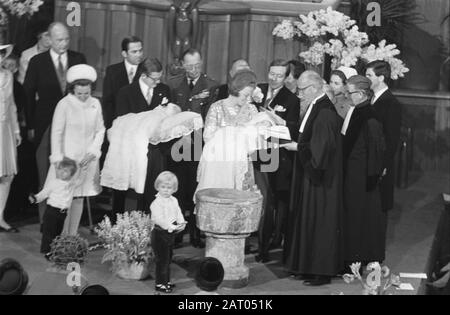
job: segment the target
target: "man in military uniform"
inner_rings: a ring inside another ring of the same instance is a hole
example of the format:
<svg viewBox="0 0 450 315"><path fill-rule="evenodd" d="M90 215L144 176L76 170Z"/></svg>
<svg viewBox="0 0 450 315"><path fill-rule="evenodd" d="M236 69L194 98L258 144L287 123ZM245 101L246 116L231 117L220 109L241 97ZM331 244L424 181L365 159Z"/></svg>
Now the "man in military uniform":
<svg viewBox="0 0 450 315"><path fill-rule="evenodd" d="M213 99L213 91L220 85L202 72L203 68L203 64L201 55L199 51L194 49L190 49L182 54L182 63L185 73L169 79L168 82L171 92L172 102L180 106L183 111L191 111L201 114L204 120ZM194 139L198 142L202 139L201 130L197 134L182 140L191 142L190 148L191 152L187 155L183 152L179 152L184 158L180 162L171 161L168 168L176 174L180 182L179 189L176 195L184 212L189 211L189 221L190 241L193 246L203 248L204 244L200 239L200 232L196 226L195 219L193 213L194 207L193 196L195 192L197 184L197 170L198 164L201 154L198 149L202 147L201 143L196 145ZM179 245L182 235L176 241Z"/></svg>
<svg viewBox="0 0 450 315"><path fill-rule="evenodd" d="M203 62L200 52L194 49L188 49L182 56L182 63L185 73L171 78L169 79L168 84L171 89L172 101L179 106L180 106L183 111L191 111L199 113L205 120L212 98L212 92L220 85L216 81L208 77L206 74L202 73L203 67Z"/></svg>

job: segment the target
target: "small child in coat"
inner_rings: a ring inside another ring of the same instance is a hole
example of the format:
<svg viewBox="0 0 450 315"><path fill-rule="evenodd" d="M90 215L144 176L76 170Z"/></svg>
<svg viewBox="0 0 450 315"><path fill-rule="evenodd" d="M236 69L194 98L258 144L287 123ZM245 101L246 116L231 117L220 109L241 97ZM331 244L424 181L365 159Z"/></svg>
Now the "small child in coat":
<svg viewBox="0 0 450 315"><path fill-rule="evenodd" d="M43 219L43 226L41 248L41 253L45 254L47 259L49 258L49 253L51 249L51 244L54 239L62 233L67 212L72 203L75 188L76 188L79 183L79 169L75 160L65 158L56 165L56 179L46 184L42 191L36 195L30 197L30 202L35 203L40 203L47 199L47 207Z"/></svg>
<svg viewBox="0 0 450 315"><path fill-rule="evenodd" d="M171 195L178 190L178 179L172 172L163 172L157 178L155 182L155 188L158 192L155 199L150 206L151 216L154 226L152 233L152 247L155 255L156 273L156 282L155 290L160 292L171 293L175 285L170 282L170 265L172 258L175 234L184 230L187 223L184 218L176 198Z"/></svg>

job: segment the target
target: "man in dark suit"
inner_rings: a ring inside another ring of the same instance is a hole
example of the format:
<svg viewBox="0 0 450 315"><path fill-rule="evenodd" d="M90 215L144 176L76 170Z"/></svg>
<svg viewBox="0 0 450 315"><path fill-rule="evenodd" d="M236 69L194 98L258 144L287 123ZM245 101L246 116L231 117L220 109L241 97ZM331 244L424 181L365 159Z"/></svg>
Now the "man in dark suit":
<svg viewBox="0 0 450 315"><path fill-rule="evenodd" d="M141 72L140 64L143 60L143 47L141 39L135 36L123 38L121 46L122 50L122 55L124 59L122 62L108 66L105 73L103 88L103 101L102 103L105 126L108 130L112 126L112 122L116 117L116 108L115 101L118 93L121 88L134 82L139 80Z"/></svg>
<svg viewBox="0 0 450 315"><path fill-rule="evenodd" d="M121 88L116 97L116 111L115 116L118 117L132 113L139 113L152 110L164 102L170 100L170 91L169 87L161 82L163 71L161 63L155 58L150 58L141 63L141 73L139 79L131 84ZM170 153L170 142L169 144L149 145L148 155L149 159L145 188L143 196L139 196L138 207L141 210L147 211L156 194L154 187L154 182L157 176L162 172L166 170L166 165L167 153ZM114 222L118 213L123 213L125 209L125 202L127 191L113 190L113 206L112 221Z"/></svg>
<svg viewBox="0 0 450 315"><path fill-rule="evenodd" d="M279 164L278 168L275 172L269 173L265 172L260 162L256 163L255 178L260 189L266 196L265 207L259 233L259 254L256 258L257 261L267 262L269 260L268 255L272 233L275 232L274 238L272 244L273 247L280 247L286 229L290 186L292 178L292 173L294 154L284 149L270 151L270 156L279 156ZM261 110L269 110L284 120L291 134L291 139L297 139L300 120L300 102L297 96L290 91L284 84L286 79L290 73L289 62L282 60L275 60L269 65L268 83L258 85L262 91L264 96L262 102L256 105Z"/></svg>
<svg viewBox="0 0 450 315"><path fill-rule="evenodd" d="M250 68L247 61L243 59L238 59L233 62L230 71L229 69L228 82L238 71L246 69L250 69ZM221 85L215 90L214 95L214 102L228 98L229 94L228 85L228 83Z"/></svg>
<svg viewBox="0 0 450 315"><path fill-rule="evenodd" d="M52 121L54 111L57 104L66 94L66 73L69 68L75 65L87 63L84 55L80 53L68 50L70 41L69 32L65 25L59 22L54 22L49 27L49 34L51 43L51 47L49 51L36 55L31 59L25 76L24 85L27 100L26 111L27 124L29 140L35 143L39 183L39 190L43 189L49 167L50 145L50 128ZM45 210L45 204L39 205L39 212L41 223L43 214Z"/></svg>
<svg viewBox="0 0 450 315"><path fill-rule="evenodd" d="M204 120L210 105L213 100L213 92L219 84L202 72L203 66L203 62L200 52L194 49L189 49L182 55L182 63L186 74L182 74L169 79L168 84L171 90L172 102L180 106L183 111L192 111L201 114ZM202 139L201 133L190 137L192 143L189 161L183 160L179 162L170 161L170 169L176 174L180 182L179 189L176 196L180 202L181 210L190 212L189 221L190 238L191 244L195 247L204 247L204 243L200 239L200 232L196 226L195 219L193 213L194 207L193 196L197 186L197 172L198 162L202 152L196 152L194 142L192 139ZM177 239L177 243L181 242L182 232ZM182 140L187 140L187 137Z"/></svg>
<svg viewBox="0 0 450 315"><path fill-rule="evenodd" d="M382 211L388 211L393 209L394 205L394 183L395 179L394 166L395 155L399 145L400 140L402 113L401 105L389 89L388 84L391 77L391 68L388 62L382 61L375 61L368 64L366 68L366 76L371 80L372 84L371 88L374 93L374 97L371 101L377 115L378 120L382 123L386 146L386 150L383 165L384 170L380 188L381 192Z"/></svg>

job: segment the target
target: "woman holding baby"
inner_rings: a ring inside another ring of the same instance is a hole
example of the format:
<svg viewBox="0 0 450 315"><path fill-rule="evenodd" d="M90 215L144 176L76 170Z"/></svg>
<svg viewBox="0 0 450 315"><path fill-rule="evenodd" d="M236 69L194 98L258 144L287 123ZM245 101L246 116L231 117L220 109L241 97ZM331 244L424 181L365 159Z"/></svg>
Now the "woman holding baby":
<svg viewBox="0 0 450 315"><path fill-rule="evenodd" d="M259 129L276 124L269 113L258 113L257 107L251 103L258 92L256 88L256 76L251 70L241 70L229 81L229 97L213 104L208 113L205 124L204 135L205 145L199 167L197 179L199 183L197 191L209 188L227 188L241 190L250 190L255 189L255 178L252 164L249 156L261 146L261 139L258 133Z"/></svg>

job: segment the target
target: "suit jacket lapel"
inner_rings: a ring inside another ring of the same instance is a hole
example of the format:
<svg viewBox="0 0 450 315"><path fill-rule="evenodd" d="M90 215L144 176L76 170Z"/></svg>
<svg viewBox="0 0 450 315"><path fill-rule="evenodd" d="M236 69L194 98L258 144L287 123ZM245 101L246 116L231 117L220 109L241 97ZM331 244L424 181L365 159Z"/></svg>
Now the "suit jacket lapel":
<svg viewBox="0 0 450 315"><path fill-rule="evenodd" d="M194 96L201 93L203 90L207 89L207 86L206 81L203 74L202 74L197 81L191 93L191 96ZM187 85L187 81L186 79L186 83Z"/></svg>
<svg viewBox="0 0 450 315"><path fill-rule="evenodd" d="M319 113L321 109L327 106L326 102L322 102L327 98L326 94L325 96L316 101L314 105L306 123L305 128L303 133L299 135L300 139L299 142L309 142L312 135L312 130L313 124Z"/></svg>
<svg viewBox="0 0 450 315"><path fill-rule="evenodd" d="M139 82L134 82L133 84L132 82L133 88L133 90L132 88L134 94L132 99L135 103L136 109L138 113L140 112L147 111L149 107L146 100L144 95L142 93Z"/></svg>
<svg viewBox="0 0 450 315"><path fill-rule="evenodd" d="M67 51L67 70L74 65L75 61L74 63L74 57L71 51Z"/></svg>
<svg viewBox="0 0 450 315"><path fill-rule="evenodd" d="M54 81L54 83L50 85L60 87L59 90L61 93L62 96L63 94L62 90L61 92L60 82L58 78L57 72L50 53L50 50L49 50L45 53L46 55L46 61L47 65L43 65L44 67L44 69L49 69L49 75L50 75L49 79Z"/></svg>
<svg viewBox="0 0 450 315"><path fill-rule="evenodd" d="M261 104L262 104L263 107L267 99L269 87L268 84L264 84L262 85L261 86L261 90L263 94L264 95L263 100Z"/></svg>
<svg viewBox="0 0 450 315"><path fill-rule="evenodd" d="M122 86L130 84L128 78L127 70L126 69L125 62L122 62L117 75L118 76L117 79L118 83Z"/></svg>
<svg viewBox="0 0 450 315"><path fill-rule="evenodd" d="M272 100L270 104L270 106L273 110L275 107L275 106L280 105L284 107L285 107L284 101L286 97L285 98L286 94L285 87L282 87L277 94Z"/></svg>
<svg viewBox="0 0 450 315"><path fill-rule="evenodd" d="M346 135L344 137L343 147L344 161L346 161L350 155L358 139L365 124L369 119L374 118L373 110L370 106L370 101L366 104L356 108L355 109L348 127Z"/></svg>
<svg viewBox="0 0 450 315"><path fill-rule="evenodd" d="M159 84L154 88L152 100L150 106L151 109L153 109L160 105L162 101L163 98L167 96L165 94L164 96L162 92L161 85Z"/></svg>
<svg viewBox="0 0 450 315"><path fill-rule="evenodd" d="M380 96L373 105L376 110L380 110L383 105L384 105L385 101L385 100L389 98L390 90L388 90Z"/></svg>
<svg viewBox="0 0 450 315"><path fill-rule="evenodd" d="M188 96L188 100L192 94L188 84L188 80L186 76L185 76L181 82L179 86L179 94L182 94ZM195 87L194 88L195 90Z"/></svg>

